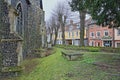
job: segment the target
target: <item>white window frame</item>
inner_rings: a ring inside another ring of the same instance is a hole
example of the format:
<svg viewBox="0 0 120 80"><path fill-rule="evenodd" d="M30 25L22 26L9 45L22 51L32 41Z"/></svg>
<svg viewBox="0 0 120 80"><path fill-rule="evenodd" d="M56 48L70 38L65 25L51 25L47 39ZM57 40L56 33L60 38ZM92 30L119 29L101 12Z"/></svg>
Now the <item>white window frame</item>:
<svg viewBox="0 0 120 80"><path fill-rule="evenodd" d="M94 37L95 36L94 33L95 32L90 32L90 37ZM93 33L93 35L91 34Z"/></svg>
<svg viewBox="0 0 120 80"><path fill-rule="evenodd" d="M71 34L69 31L68 33L69 39Z"/></svg>
<svg viewBox="0 0 120 80"><path fill-rule="evenodd" d="M101 32L99 31L97 31L96 34L97 37L101 37L100 36L101 34ZM98 32L100 33L100 35L98 36Z"/></svg>
<svg viewBox="0 0 120 80"><path fill-rule="evenodd" d="M80 29L80 24L78 24L77 27L77 29Z"/></svg>
<svg viewBox="0 0 120 80"><path fill-rule="evenodd" d="M120 36L120 29L117 30L117 35Z"/></svg>
<svg viewBox="0 0 120 80"><path fill-rule="evenodd" d="M72 37L74 37L74 32L72 32Z"/></svg>
<svg viewBox="0 0 120 80"><path fill-rule="evenodd" d="M117 43L116 44L117 49L118 48L118 44L120 44L119 42Z"/></svg>
<svg viewBox="0 0 120 80"><path fill-rule="evenodd" d="M90 45L89 43L90 46L95 46L95 41L90 41Z"/></svg>
<svg viewBox="0 0 120 80"><path fill-rule="evenodd" d="M104 31L104 36L109 36L109 31L107 30ZM108 32L108 35L105 35L106 32Z"/></svg>
<svg viewBox="0 0 120 80"><path fill-rule="evenodd" d="M77 30L76 35L78 37L79 32Z"/></svg>
<svg viewBox="0 0 120 80"><path fill-rule="evenodd" d="M94 41L92 41L91 44L93 47L95 45Z"/></svg>

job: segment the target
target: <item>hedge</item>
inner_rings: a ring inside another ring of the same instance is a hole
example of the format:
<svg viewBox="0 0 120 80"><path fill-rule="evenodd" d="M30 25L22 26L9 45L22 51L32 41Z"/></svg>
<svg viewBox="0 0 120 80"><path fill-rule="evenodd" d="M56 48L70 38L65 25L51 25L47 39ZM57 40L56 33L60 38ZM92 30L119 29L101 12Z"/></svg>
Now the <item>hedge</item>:
<svg viewBox="0 0 120 80"><path fill-rule="evenodd" d="M82 47L71 45L56 45L56 47L63 48L69 50L83 50L92 52L96 52L103 51L113 53L120 53L120 48L116 48L108 47Z"/></svg>
<svg viewBox="0 0 120 80"><path fill-rule="evenodd" d="M100 48L98 47L82 47L70 45L56 45L56 47L63 48L69 50L83 50L93 52L99 52L100 50Z"/></svg>

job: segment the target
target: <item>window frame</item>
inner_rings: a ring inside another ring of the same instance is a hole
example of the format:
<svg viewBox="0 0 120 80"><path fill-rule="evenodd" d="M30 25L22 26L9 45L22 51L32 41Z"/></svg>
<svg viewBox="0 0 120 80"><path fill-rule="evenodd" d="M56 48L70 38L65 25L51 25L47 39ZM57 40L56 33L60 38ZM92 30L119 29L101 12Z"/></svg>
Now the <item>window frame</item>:
<svg viewBox="0 0 120 80"><path fill-rule="evenodd" d="M78 33L79 33L77 30L76 35L78 38Z"/></svg>
<svg viewBox="0 0 120 80"><path fill-rule="evenodd" d="M72 37L74 37L74 32L72 32Z"/></svg>
<svg viewBox="0 0 120 80"><path fill-rule="evenodd" d="M71 34L69 31L68 33L69 39L71 35Z"/></svg>
<svg viewBox="0 0 120 80"><path fill-rule="evenodd" d="M101 33L100 31L97 31L96 34L97 38L98 37L100 37ZM99 36L98 35L99 32Z"/></svg>
<svg viewBox="0 0 120 80"><path fill-rule="evenodd" d="M90 32L90 37L94 37L94 35L95 37L94 32Z"/></svg>
<svg viewBox="0 0 120 80"><path fill-rule="evenodd" d="M109 36L109 32L110 31L106 30L104 32L104 36ZM105 35L106 31L108 34L108 35Z"/></svg>
<svg viewBox="0 0 120 80"><path fill-rule="evenodd" d="M120 29L117 30L117 35L120 36Z"/></svg>

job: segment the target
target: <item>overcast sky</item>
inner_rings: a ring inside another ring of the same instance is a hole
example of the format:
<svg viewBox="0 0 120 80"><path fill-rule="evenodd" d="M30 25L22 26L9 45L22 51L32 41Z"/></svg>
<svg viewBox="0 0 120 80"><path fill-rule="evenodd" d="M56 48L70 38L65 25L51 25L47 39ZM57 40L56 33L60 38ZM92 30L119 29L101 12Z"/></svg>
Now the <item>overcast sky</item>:
<svg viewBox="0 0 120 80"><path fill-rule="evenodd" d="M45 20L48 20L50 17L52 11L55 7L58 2L62 2L67 0L43 0L43 8L45 12Z"/></svg>
<svg viewBox="0 0 120 80"><path fill-rule="evenodd" d="M43 8L45 12L45 21L49 19L53 10L54 8L55 10L55 8L58 3L58 2L62 2L65 3L67 1L71 1L69 0L43 0ZM72 12L71 19L73 19L74 22L78 22L79 20L79 16L78 12L74 13L75 12ZM90 18L88 16L85 18Z"/></svg>

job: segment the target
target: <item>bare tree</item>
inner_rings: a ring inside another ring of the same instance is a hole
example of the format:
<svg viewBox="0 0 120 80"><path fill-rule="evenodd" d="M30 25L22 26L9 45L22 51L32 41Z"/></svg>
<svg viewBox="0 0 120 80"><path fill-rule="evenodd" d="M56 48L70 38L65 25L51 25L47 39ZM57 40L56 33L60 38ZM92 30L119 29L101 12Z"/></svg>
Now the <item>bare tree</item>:
<svg viewBox="0 0 120 80"><path fill-rule="evenodd" d="M57 20L56 21L56 17L52 15L48 22L47 23L48 31L50 35L50 41L52 44L52 41L54 46L55 44L56 46L56 43L58 35L58 31L60 27L60 26ZM53 39L53 37L53 33L54 35L54 43L53 40L52 37Z"/></svg>
<svg viewBox="0 0 120 80"><path fill-rule="evenodd" d="M54 45L56 45L56 43L58 35L59 25L55 25L57 26L53 29L55 29L55 34Z"/></svg>
<svg viewBox="0 0 120 80"><path fill-rule="evenodd" d="M50 20L48 20L47 23L46 27L47 25L47 32L49 35L50 40L49 43L52 43L53 29L53 27L51 23L53 22Z"/></svg>
<svg viewBox="0 0 120 80"><path fill-rule="evenodd" d="M69 10L66 4L62 3L59 2L56 7L54 11L53 9L53 14L56 18L58 22L58 23L57 27L59 25L62 32L62 44L65 44L65 29L66 21L69 15Z"/></svg>
<svg viewBox="0 0 120 80"><path fill-rule="evenodd" d="M53 27L54 35L55 33L54 45L56 45L56 43L58 35L58 31L60 27L59 23L58 22L55 17L52 17L52 20L53 24L52 22Z"/></svg>

